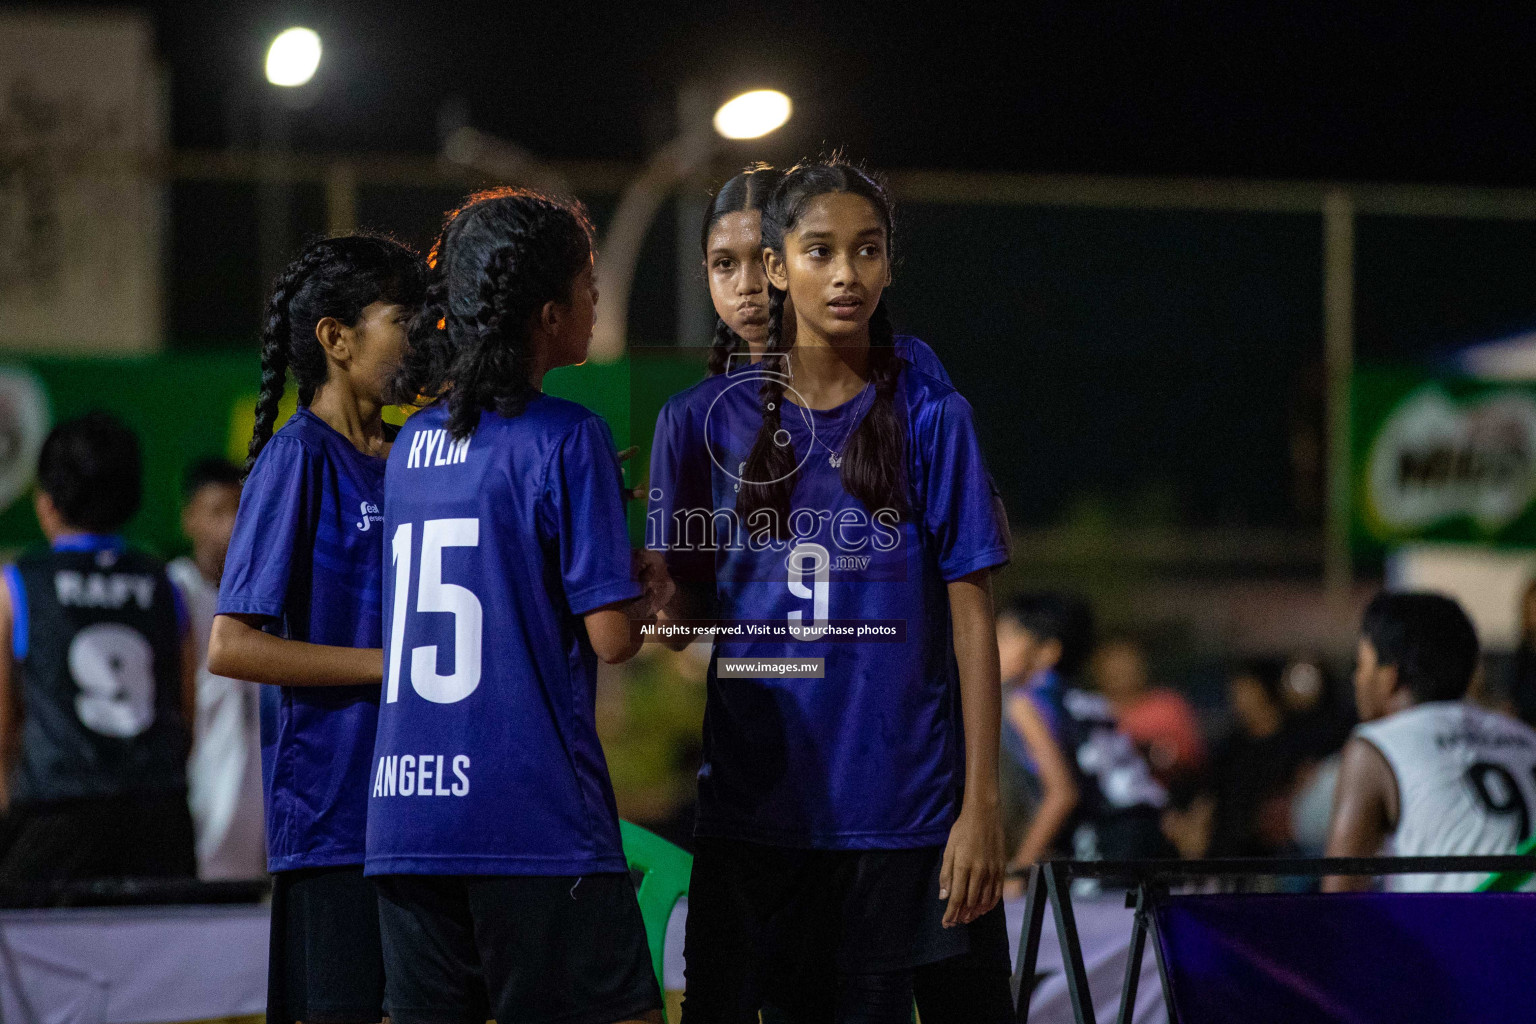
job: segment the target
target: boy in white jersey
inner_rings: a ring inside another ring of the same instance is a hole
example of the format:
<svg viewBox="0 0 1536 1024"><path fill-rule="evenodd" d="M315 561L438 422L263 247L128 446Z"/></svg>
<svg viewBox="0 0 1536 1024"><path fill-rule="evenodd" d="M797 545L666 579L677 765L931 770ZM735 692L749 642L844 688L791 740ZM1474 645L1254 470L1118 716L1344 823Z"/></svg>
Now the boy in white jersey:
<svg viewBox="0 0 1536 1024"><path fill-rule="evenodd" d="M184 599L197 652L197 713L188 769L188 796L194 825L199 877L205 880L262 878L266 875L267 860L261 774L260 684L212 674L207 667L207 649L226 557L241 496L241 469L221 458L203 458L188 466L183 483L182 529L192 546L192 552L169 563L168 573Z"/></svg>
<svg viewBox="0 0 1536 1024"><path fill-rule="evenodd" d="M1364 613L1354 683L1357 706L1362 722L1344 750L1326 853L1330 857L1378 855L1389 838L1397 856L1509 855L1529 836L1536 807L1536 732L1517 721L1475 706L1464 700L1478 661L1478 641L1472 624L1455 600L1429 593L1380 593ZM1387 887L1399 891L1465 891L1475 889L1487 876L1465 873L1388 876ZM1334 877L1323 880L1328 892L1368 888L1368 878Z"/></svg>

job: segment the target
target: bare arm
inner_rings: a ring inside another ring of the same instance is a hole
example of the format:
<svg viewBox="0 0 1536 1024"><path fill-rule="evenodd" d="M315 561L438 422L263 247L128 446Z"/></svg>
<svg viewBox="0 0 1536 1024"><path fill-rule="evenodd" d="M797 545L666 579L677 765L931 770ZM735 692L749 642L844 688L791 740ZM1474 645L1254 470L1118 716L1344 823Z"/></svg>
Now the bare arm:
<svg viewBox="0 0 1536 1024"><path fill-rule="evenodd" d="M942 923L947 927L970 922L992 908L1001 896L1004 855L1000 808L999 751L1001 715L1000 672L989 571L981 570L948 584L954 650L957 660L966 756L964 800L946 845L940 879L941 896L950 899Z"/></svg>
<svg viewBox="0 0 1536 1024"><path fill-rule="evenodd" d="M1384 842L1395 828L1399 809L1396 779L1386 759L1376 747L1365 739L1354 737L1344 748L1334 799L1334 804L1325 855L1329 857L1368 857L1378 855ZM1328 892L1358 891L1370 888L1370 878L1355 876L1330 876L1323 879L1322 888Z"/></svg>
<svg viewBox="0 0 1536 1024"><path fill-rule="evenodd" d="M632 621L623 604L607 606L588 613L583 616L590 642L599 659L608 664L619 664L634 656L641 647L641 639L637 631L632 628Z"/></svg>
<svg viewBox="0 0 1536 1024"><path fill-rule="evenodd" d="M706 620L711 616L712 588L706 584L687 582L677 582L673 598L658 612L657 622L663 624ZM663 645L674 651L684 650L695 638L683 636L665 636L659 639Z"/></svg>
<svg viewBox="0 0 1536 1024"><path fill-rule="evenodd" d="M4 644L4 650L0 652L0 810L9 810L9 779L19 752L23 710L15 684L16 666L13 654L14 614L9 586L0 584L0 644Z"/></svg>
<svg viewBox="0 0 1536 1024"><path fill-rule="evenodd" d="M263 632L258 625L264 620L259 616L221 614L215 616L209 643L208 668L214 674L268 684L294 686L381 686L383 671L383 650L322 645L285 639Z"/></svg>
<svg viewBox="0 0 1536 1024"><path fill-rule="evenodd" d="M1027 868L1042 859L1079 803L1080 792L1063 752L1043 718L1028 697L1017 693L1008 702L1007 711L1010 721L1019 731L1035 763L1042 788L1041 801L1008 867L1012 870Z"/></svg>
<svg viewBox="0 0 1536 1024"><path fill-rule="evenodd" d="M181 707L184 723L190 736L195 726L197 703L197 679L200 667L198 660L198 646L189 632L180 639L180 687Z"/></svg>
<svg viewBox="0 0 1536 1024"><path fill-rule="evenodd" d="M583 616L594 651L606 664L618 664L634 656L644 643L639 627L656 622L659 609L676 598L676 588L659 553L642 549L633 552L632 566L636 579L642 584L642 594L639 598L597 609Z"/></svg>

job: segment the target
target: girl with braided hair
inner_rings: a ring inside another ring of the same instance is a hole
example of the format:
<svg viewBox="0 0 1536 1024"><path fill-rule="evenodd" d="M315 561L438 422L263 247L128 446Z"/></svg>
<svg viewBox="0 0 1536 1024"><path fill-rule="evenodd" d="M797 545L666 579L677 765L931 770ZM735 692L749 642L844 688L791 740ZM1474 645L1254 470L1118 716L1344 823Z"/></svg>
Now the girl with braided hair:
<svg viewBox="0 0 1536 1024"><path fill-rule="evenodd" d="M768 287L761 257L761 211L781 174L765 163L754 163L725 182L711 199L706 211L700 242L711 299L717 316L708 359L709 375L722 373L740 363L742 354L760 355L767 341L768 313L767 309Z"/></svg>
<svg viewBox="0 0 1536 1024"><path fill-rule="evenodd" d="M262 336L262 381L245 482L225 565L208 654L209 672L269 684L262 694L262 750L269 868L274 875L268 1021L370 1022L381 1019L384 977L376 891L363 874L364 821L382 675L383 465L394 432L381 419L385 389L405 345L406 325L423 299L425 270L418 256L389 239L355 234L309 244L275 281ZM290 371L297 384L299 408L275 434L273 429Z"/></svg>
<svg viewBox="0 0 1536 1024"><path fill-rule="evenodd" d="M595 721L596 662L620 663L638 652L640 631L672 589L658 556L629 550L614 442L605 421L581 405L541 393L545 372L585 360L595 308L591 227L581 207L526 191L507 189L475 195L449 218L432 253L428 296L393 388L396 396L425 406L409 418L387 462L383 531L394 560L386 585L384 687L368 816L367 871L378 882L390 1012L396 1024L555 1021L571 1024L660 1019L661 998L622 847L616 807Z"/></svg>
<svg viewBox="0 0 1536 1024"><path fill-rule="evenodd" d="M717 315L708 358L708 374L712 376L743 365L760 361L768 339L768 285L762 261L762 211L782 173L762 162L752 164L728 180L717 191L706 208L701 243L710 297ZM897 354L912 365L948 384L951 380L932 348L916 337L897 334L893 343ZM793 342L794 318L786 319L786 348Z"/></svg>
<svg viewBox="0 0 1536 1024"><path fill-rule="evenodd" d="M770 286L767 340L760 364L703 381L688 407L706 410L692 425L661 422L653 452L648 531L678 579L699 577L722 626L711 661L688 928L684 1021L747 1022L765 1002L801 1018L896 1022L910 1019L915 967L964 949L935 949L935 936L957 936L999 902L1004 858L997 803L1000 680L988 573L1007 559L970 408L954 389L899 358L883 293L891 278L892 205L881 183L854 166L836 160L801 164L785 173L762 213L764 268ZM825 965L829 984L818 984L773 965Z"/></svg>

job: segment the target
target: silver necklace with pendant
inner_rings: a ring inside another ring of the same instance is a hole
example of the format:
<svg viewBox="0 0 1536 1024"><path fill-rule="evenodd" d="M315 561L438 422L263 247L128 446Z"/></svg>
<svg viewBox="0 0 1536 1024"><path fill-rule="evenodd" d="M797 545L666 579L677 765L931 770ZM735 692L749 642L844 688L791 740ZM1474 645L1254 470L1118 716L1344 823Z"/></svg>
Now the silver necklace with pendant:
<svg viewBox="0 0 1536 1024"><path fill-rule="evenodd" d="M833 468L840 468L844 460L843 450L860 421L866 410L861 408L850 416L850 421L840 442L836 448L829 446L816 435L816 440L828 453L828 465ZM860 401L873 394L872 389L866 386L865 395L861 395Z"/></svg>

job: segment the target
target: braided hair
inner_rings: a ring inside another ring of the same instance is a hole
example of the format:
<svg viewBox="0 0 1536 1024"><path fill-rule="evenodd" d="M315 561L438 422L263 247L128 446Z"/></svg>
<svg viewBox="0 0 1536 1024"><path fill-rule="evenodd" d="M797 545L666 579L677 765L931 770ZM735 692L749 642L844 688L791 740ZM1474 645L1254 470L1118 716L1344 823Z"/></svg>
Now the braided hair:
<svg viewBox="0 0 1536 1024"><path fill-rule="evenodd" d="M707 206L700 239L701 251L708 257L709 234L716 222L727 214L763 210L781 174L768 164L759 162L750 165L722 185ZM713 376L725 372L729 367L730 356L743 350L746 342L717 314L708 360L708 375Z"/></svg>
<svg viewBox="0 0 1536 1024"><path fill-rule="evenodd" d="M417 255L393 239L372 235L349 235L312 242L275 279L267 306L262 333L261 385L256 406L255 424L243 473L248 475L262 449L271 438L290 370L296 382L300 406L307 406L328 375L327 357L316 335L316 325L327 316L351 327L366 307L380 301L415 307L423 300L424 270Z"/></svg>
<svg viewBox="0 0 1536 1024"><path fill-rule="evenodd" d="M530 326L546 302L570 302L575 278L592 263L593 229L583 207L523 189L505 188L478 193L450 214L427 260L430 268L423 307L410 326L407 350L387 392L392 401L411 404L445 400L449 411L447 429L458 440L472 433L485 409L507 417L519 415L537 392L531 380L534 356Z"/></svg>
<svg viewBox="0 0 1536 1024"><path fill-rule="evenodd" d="M894 328L883 295L869 320L869 381L874 391L873 403L846 445L839 475L844 489L873 512L885 508L906 514L905 430L895 408L894 396L902 362L894 352ZM763 421L745 463L737 508L750 529L758 522L774 530L777 539L787 539L798 461L791 443L778 443L786 378L781 372L765 372L758 392ZM892 251L893 204L884 185L870 173L837 158L799 164L785 172L763 212L763 247L783 253L784 241L813 198L844 191L867 199L885 225L888 251ZM783 324L786 294L770 284L768 339L764 358L788 352Z"/></svg>

